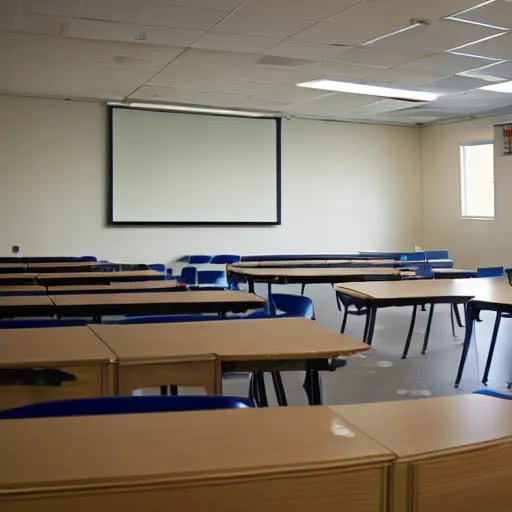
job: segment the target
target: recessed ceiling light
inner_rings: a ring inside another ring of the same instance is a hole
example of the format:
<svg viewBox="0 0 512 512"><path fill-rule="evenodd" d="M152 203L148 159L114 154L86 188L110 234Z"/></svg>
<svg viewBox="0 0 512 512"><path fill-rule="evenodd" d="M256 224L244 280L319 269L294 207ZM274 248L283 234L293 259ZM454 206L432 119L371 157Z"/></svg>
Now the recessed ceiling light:
<svg viewBox="0 0 512 512"><path fill-rule="evenodd" d="M414 101L433 101L437 98L436 94L427 92L406 90L383 87L338 81L325 79L321 79L308 82L298 83L296 86L330 91L351 93L365 95L376 96L390 98L402 99Z"/></svg>
<svg viewBox="0 0 512 512"><path fill-rule="evenodd" d="M479 89L497 92L508 93L512 93L512 81L505 81L507 82L503 82L490 85L482 87Z"/></svg>

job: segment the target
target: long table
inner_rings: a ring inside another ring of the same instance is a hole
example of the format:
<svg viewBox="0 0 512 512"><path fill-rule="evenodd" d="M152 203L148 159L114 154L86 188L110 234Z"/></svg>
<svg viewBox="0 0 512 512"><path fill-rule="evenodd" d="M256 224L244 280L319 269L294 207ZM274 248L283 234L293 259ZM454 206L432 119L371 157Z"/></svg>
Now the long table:
<svg viewBox="0 0 512 512"><path fill-rule="evenodd" d="M114 354L88 327L58 327L60 328L5 329L0 332L0 409L15 407L36 402L73 398L114 395Z"/></svg>
<svg viewBox="0 0 512 512"><path fill-rule="evenodd" d="M48 316L53 316L55 308L51 299L45 295L24 295L22 296L0 296L0 318L21 317Z"/></svg>
<svg viewBox="0 0 512 512"><path fill-rule="evenodd" d="M58 272L45 274L41 273L35 275L36 279L39 284L47 286L69 285L96 284L109 284L115 282L142 281L162 280L166 277L164 273L152 270L144 270L142 271L128 271L106 272Z"/></svg>
<svg viewBox="0 0 512 512"><path fill-rule="evenodd" d="M82 262L78 261L72 262L68 261L66 262L38 262L25 264L30 272L43 273L74 272L91 271L98 268L112 270L118 270L121 268L122 264L110 262L100 262L96 261L92 262Z"/></svg>
<svg viewBox="0 0 512 512"><path fill-rule="evenodd" d="M108 293L149 292L160 292L181 290L186 291L186 287L183 283L178 283L174 280L160 280L156 281L144 281L122 282L113 282L109 284L78 285L48 286L47 290L50 295L65 294L73 294Z"/></svg>
<svg viewBox="0 0 512 512"><path fill-rule="evenodd" d="M418 305L431 304L422 350L423 355L427 349L434 309L435 304L445 303L454 305L467 303L475 294L475 279L457 279L455 280L417 280L389 281L342 284L335 286L335 291L344 297L348 297L351 302L368 309L367 322L365 328L364 340L371 345L373 336L378 308L394 306L413 306L413 312L410 326L402 356L403 360L407 357L414 329Z"/></svg>
<svg viewBox="0 0 512 512"><path fill-rule="evenodd" d="M212 512L309 511L317 509L326 512L461 512L481 510L488 512L509 512L512 499L512 402L479 396L451 397L334 407L246 409L181 413L78 417L3 421L0 442L0 508L10 512L38 512L43 507L54 512L130 510L168 511L170 502L176 510L187 512L208 510Z"/></svg>
<svg viewBox="0 0 512 512"><path fill-rule="evenodd" d="M208 393L222 394L222 375L227 372L253 372L257 373L304 370L315 373L311 377L312 389L306 389L311 405L318 405L321 401L321 385L317 377L318 369L328 370L330 358L349 355L370 349L368 345L341 335L313 321L303 318L273 318L269 319L250 319L181 323L129 325L91 325L90 327L96 334L116 355L118 363L118 390L120 394L130 394L134 389L165 385L197 386L205 388ZM269 405L260 375L255 375L255 384L258 403L263 406ZM279 399L286 395L282 389Z"/></svg>

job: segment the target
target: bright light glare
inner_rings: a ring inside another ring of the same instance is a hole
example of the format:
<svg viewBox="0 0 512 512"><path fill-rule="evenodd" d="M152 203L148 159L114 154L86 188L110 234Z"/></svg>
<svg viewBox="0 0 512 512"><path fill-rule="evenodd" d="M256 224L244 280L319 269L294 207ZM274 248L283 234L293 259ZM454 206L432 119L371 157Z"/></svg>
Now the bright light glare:
<svg viewBox="0 0 512 512"><path fill-rule="evenodd" d="M506 93L512 93L512 81L506 81L508 82L503 82L485 86L480 89L484 90Z"/></svg>
<svg viewBox="0 0 512 512"><path fill-rule="evenodd" d="M365 95L394 98L417 101L433 101L438 98L436 94L427 92L406 90L375 86L337 81L325 79L300 83L296 86L317 89L331 91L351 93Z"/></svg>

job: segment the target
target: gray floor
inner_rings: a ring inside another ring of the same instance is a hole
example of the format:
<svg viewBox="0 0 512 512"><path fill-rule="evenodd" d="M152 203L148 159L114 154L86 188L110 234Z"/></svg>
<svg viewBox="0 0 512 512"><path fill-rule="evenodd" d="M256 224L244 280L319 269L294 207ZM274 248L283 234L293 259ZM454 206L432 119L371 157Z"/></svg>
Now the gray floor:
<svg viewBox="0 0 512 512"><path fill-rule="evenodd" d="M381 309L378 313L372 350L348 358L348 365L334 372L322 374L324 403L328 405L384 401L471 393L475 388L483 387L480 381L486 361L494 319L494 313L482 313L482 323L478 323L462 381L458 391L453 385L460 358L464 331L456 326L457 338L452 337L449 308L445 305L436 305L427 355L420 355L428 312L418 313L415 332L407 360L400 360L410 321L412 307ZM512 379L512 348L508 343L512 327L512 320L503 319L488 383L490 388L504 390ZM318 323L339 331L341 315L337 308L334 293L330 285L308 285L305 293L313 300ZM290 405L308 405L301 386L303 374L299 372L283 373L283 378ZM243 378L224 381L224 395L247 396L248 380ZM365 319L350 315L345 335L361 340ZM275 287L274 292L300 294L300 286L289 286ZM276 405L271 382L267 379L267 388L271 405ZM193 393L199 390L183 389L180 393ZM264 287L256 290L264 296Z"/></svg>

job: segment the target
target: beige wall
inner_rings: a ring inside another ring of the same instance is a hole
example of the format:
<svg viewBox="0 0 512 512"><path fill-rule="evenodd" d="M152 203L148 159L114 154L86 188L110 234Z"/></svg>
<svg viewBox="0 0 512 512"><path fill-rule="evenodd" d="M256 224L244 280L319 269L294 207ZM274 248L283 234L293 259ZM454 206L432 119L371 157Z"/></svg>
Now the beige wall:
<svg viewBox="0 0 512 512"><path fill-rule="evenodd" d="M460 174L460 164L459 143L494 138L494 124L510 120L510 116L500 116L425 128L421 130L422 138L423 243L425 247L436 249L447 249L458 267L475 268L479 266L512 265L512 239L509 235L512 224L512 159L504 160L500 153L500 148L497 142L495 157L495 220L461 219ZM504 168L508 165L508 173Z"/></svg>
<svg viewBox="0 0 512 512"><path fill-rule="evenodd" d="M283 122L283 167L282 226L256 228L110 228L105 226L106 190L106 116L104 107L93 103L0 96L0 255L9 254L13 244L19 244L23 255L54 254L93 254L105 259L156 262L167 262L187 253L286 253L352 251L371 248L384 249L408 248L421 241L421 158L420 131L415 128L295 120Z"/></svg>

